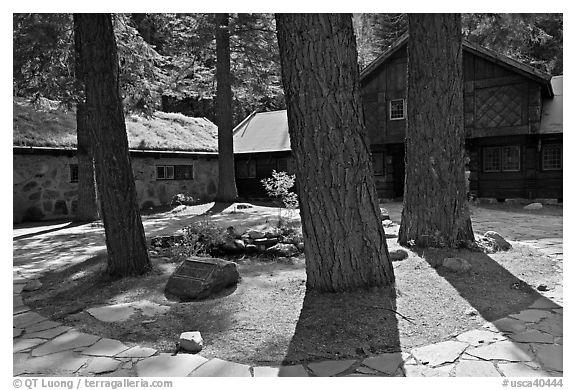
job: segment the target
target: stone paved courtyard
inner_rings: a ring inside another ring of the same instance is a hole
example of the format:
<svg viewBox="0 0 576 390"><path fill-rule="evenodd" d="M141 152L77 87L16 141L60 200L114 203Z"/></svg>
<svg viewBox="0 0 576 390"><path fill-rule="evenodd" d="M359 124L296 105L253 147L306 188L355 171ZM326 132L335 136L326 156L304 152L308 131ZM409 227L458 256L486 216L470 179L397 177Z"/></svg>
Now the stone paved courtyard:
<svg viewBox="0 0 576 390"><path fill-rule="evenodd" d="M563 375L562 349L563 345L563 298L561 286L541 293L541 297L524 310L485 324L481 328L468 330L446 340L396 353L386 353L357 360L324 361L283 367L251 366L216 358L207 359L199 355L162 353L150 348L128 346L119 341L84 333L44 317L30 310L22 299L21 292L32 286L45 272L74 264L105 250L103 233L100 227L89 225L71 226L64 223L40 226L15 228L13 250L13 375L54 376L164 376L240 376L270 377L283 376L348 376L521 377L555 377ZM511 240L527 243L562 263L563 252L562 237L562 216L506 212L488 208L474 208L472 218L475 231L479 233L494 229ZM187 215L174 215L169 218L143 217L148 238L155 235L174 232L186 224ZM400 221L401 203L385 204L393 220Z"/></svg>

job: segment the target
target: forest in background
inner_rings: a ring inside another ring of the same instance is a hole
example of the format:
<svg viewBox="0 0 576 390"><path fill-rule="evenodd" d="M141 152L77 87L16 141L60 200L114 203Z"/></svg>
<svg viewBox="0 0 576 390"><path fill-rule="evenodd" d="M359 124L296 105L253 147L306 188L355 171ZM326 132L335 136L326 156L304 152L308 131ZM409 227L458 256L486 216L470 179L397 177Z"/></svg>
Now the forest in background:
<svg viewBox="0 0 576 390"><path fill-rule="evenodd" d="M207 118L215 122L216 68L215 23L214 14L114 14L114 28L120 61L120 82L124 107L127 112L150 114L155 111L180 112L186 115ZM13 14L13 97L35 100L42 98L58 101L70 109L77 99L74 72L74 45L72 14ZM281 79L275 20L273 14L230 14L230 45L233 100L233 124L237 124L251 112L284 109L285 105ZM462 14L462 32L464 38L553 75L562 74L563 14ZM359 68L364 68L407 30L407 14L364 14L353 14L353 20L358 52Z"/></svg>

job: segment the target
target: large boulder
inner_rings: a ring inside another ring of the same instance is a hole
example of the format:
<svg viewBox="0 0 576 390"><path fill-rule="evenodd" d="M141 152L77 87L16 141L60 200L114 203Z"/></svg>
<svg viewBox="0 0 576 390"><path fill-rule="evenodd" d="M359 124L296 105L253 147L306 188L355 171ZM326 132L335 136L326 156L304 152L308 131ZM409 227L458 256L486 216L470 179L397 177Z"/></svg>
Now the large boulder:
<svg viewBox="0 0 576 390"><path fill-rule="evenodd" d="M408 252L402 249L397 249L399 250L394 250L389 252L389 256L391 261L393 262L397 261L401 261L409 257Z"/></svg>
<svg viewBox="0 0 576 390"><path fill-rule="evenodd" d="M444 258L442 262L442 266L448 270L452 272L459 273L466 273L470 271L472 267L470 263L464 259L458 258Z"/></svg>
<svg viewBox="0 0 576 390"><path fill-rule="evenodd" d="M489 231L485 233L483 238L494 241L493 242L493 249L496 251L505 251L509 250L512 246L509 242L504 239L500 234L494 231Z"/></svg>
<svg viewBox="0 0 576 390"><path fill-rule="evenodd" d="M288 243L279 243L271 247L266 250L266 253L274 256L289 257L297 255L299 251L296 245Z"/></svg>
<svg viewBox="0 0 576 390"><path fill-rule="evenodd" d="M237 283L240 277L236 264L233 262L216 258L190 257L182 262L182 263L169 278L165 288L165 293L167 297L174 297L184 301L191 301L207 298Z"/></svg>
<svg viewBox="0 0 576 390"><path fill-rule="evenodd" d="M246 232L250 239L261 239L265 237L265 232L264 232L257 230L251 229Z"/></svg>

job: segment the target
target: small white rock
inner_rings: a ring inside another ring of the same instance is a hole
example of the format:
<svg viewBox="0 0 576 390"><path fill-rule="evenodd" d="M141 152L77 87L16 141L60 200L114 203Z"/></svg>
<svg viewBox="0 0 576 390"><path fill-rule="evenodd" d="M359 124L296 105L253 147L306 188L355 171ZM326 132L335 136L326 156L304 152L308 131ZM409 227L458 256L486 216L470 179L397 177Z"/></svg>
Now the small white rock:
<svg viewBox="0 0 576 390"><path fill-rule="evenodd" d="M201 351L203 347L203 340L200 331L194 331L192 332L185 332L180 335L179 344L181 349L185 350L185 351L193 353L197 353Z"/></svg>

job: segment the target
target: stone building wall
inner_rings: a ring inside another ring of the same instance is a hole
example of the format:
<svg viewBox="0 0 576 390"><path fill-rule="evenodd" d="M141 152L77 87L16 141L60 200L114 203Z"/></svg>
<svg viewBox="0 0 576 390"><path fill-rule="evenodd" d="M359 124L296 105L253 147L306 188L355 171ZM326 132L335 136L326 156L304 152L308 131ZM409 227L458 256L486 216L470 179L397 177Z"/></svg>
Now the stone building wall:
<svg viewBox="0 0 576 390"><path fill-rule="evenodd" d="M71 219L77 208L77 183L71 183L70 165L78 163L72 151L58 155L44 154L13 154L13 223L54 219ZM218 178L218 158L196 157L144 157L131 155L139 206L143 208L170 204L173 196L180 193L190 196L199 201L211 201L216 194ZM156 165L193 165L193 180L156 180Z"/></svg>

